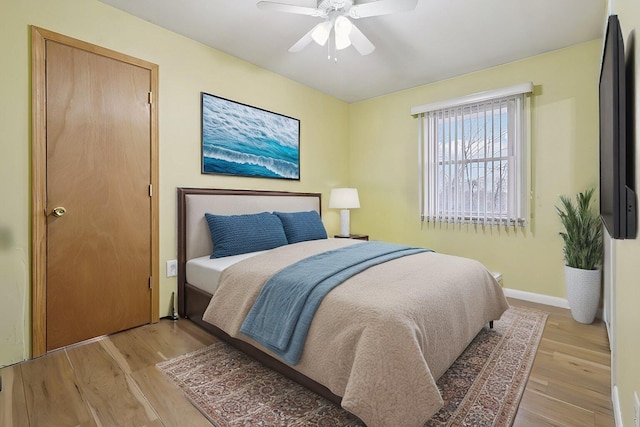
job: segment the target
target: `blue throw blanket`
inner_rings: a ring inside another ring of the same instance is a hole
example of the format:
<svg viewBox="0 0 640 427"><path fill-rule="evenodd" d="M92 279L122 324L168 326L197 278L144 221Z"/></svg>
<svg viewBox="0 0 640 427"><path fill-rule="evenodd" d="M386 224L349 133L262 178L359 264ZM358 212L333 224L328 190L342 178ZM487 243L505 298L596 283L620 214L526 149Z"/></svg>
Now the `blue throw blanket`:
<svg viewBox="0 0 640 427"><path fill-rule="evenodd" d="M280 356L289 363L295 365L300 358L312 319L324 296L334 288L352 276L372 266L394 259L431 250L380 242L364 242L317 254L290 265L274 275L265 283L253 306L247 315L239 331L254 339Z"/></svg>

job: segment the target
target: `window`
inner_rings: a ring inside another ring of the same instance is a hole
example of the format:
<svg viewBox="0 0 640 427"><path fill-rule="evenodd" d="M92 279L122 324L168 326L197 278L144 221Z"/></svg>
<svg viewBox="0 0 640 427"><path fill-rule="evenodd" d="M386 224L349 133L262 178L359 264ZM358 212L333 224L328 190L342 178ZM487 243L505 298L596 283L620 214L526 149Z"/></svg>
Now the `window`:
<svg viewBox="0 0 640 427"><path fill-rule="evenodd" d="M439 103L412 108L412 113L420 116L421 216L422 221L452 223L475 223L491 225L516 225L521 226L525 224L527 172L525 142L525 93L532 92L532 83Z"/></svg>

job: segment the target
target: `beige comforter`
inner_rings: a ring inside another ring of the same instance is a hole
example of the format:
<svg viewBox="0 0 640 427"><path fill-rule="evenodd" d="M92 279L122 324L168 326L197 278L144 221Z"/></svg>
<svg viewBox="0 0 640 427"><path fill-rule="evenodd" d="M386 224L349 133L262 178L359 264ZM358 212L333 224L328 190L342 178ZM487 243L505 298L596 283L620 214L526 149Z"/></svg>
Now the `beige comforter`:
<svg viewBox="0 0 640 427"><path fill-rule="evenodd" d="M450 366L485 324L500 317L508 305L500 287L489 272L478 261L436 253L419 253L375 266L349 279L329 293L322 302L313 320L301 359L295 369L325 386L342 398L342 407L359 417L370 427L421 427L443 404L435 382ZM218 288L203 317L232 336L247 341L277 358L274 354L239 332L242 323L264 283L269 277L289 264L317 253L356 243L347 239L329 239L298 243L280 247L239 263L224 271Z"/></svg>

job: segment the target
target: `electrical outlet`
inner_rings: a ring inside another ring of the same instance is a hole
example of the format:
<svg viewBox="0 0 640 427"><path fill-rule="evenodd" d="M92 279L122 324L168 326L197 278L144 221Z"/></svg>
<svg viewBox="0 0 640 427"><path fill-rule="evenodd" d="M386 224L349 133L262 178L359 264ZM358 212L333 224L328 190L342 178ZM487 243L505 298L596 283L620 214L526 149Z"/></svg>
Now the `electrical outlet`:
<svg viewBox="0 0 640 427"><path fill-rule="evenodd" d="M637 392L634 392L634 417L635 427L640 427L640 400Z"/></svg>
<svg viewBox="0 0 640 427"><path fill-rule="evenodd" d="M169 277L173 277L177 276L177 260L168 260L166 263L166 276Z"/></svg>

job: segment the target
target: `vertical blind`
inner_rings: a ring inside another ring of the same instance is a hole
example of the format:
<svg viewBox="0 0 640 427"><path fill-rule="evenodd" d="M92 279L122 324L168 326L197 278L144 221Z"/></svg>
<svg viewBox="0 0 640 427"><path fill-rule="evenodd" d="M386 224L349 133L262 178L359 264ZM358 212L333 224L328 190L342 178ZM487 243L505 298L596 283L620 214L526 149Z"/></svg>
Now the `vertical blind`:
<svg viewBox="0 0 640 427"><path fill-rule="evenodd" d="M447 104L438 103L437 108L425 108L419 112L420 122L420 157L421 220L430 222L453 223L472 223L488 225L500 224L521 226L525 224L526 196L526 166L524 108L525 96L520 89L533 87L520 85L517 93L501 93L497 96L484 96L474 102L467 98Z"/></svg>

